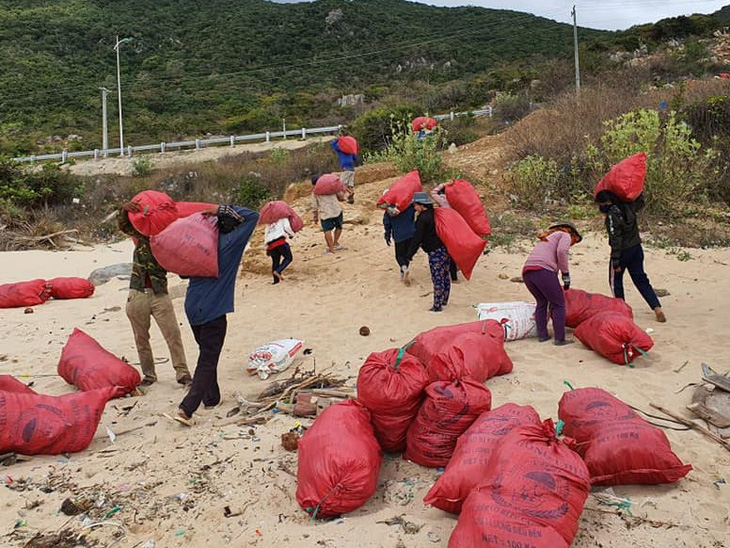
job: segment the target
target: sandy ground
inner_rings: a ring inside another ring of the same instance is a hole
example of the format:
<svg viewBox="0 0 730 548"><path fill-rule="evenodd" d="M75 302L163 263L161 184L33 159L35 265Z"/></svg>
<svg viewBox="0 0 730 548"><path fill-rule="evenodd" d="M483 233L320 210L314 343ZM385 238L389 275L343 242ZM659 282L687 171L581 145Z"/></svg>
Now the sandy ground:
<svg viewBox="0 0 730 548"><path fill-rule="evenodd" d="M203 148L199 150L189 149L178 151L169 151L164 154L158 153L137 153L131 158L110 157L98 160L77 160L77 163L68 166L69 172L81 176L93 176L107 174L130 176L134 173L134 163L141 158L150 158L152 169L160 169L187 164L191 164L215 160L231 155L241 154L243 152L264 152L279 148L291 150L302 148L316 142L332 140L332 136L309 137L305 140L290 138L286 140L246 144L238 144L234 147L222 145Z"/></svg>
<svg viewBox="0 0 730 548"><path fill-rule="evenodd" d="M370 352L404 344L418 332L435 326L474 320L476 303L530 299L524 285L508 280L518 275L531 243L495 250L479 261L472 280L455 285L449 307L441 314L428 313L431 289L425 257L419 253L414 266L415 285L407 289L399 283L393 251L383 243L380 214L371 207L389 181L359 186L356 206L346 206L346 216L363 224L347 225L343 241L348 248L333 257L323 256L323 239L310 222L292 243L295 259L283 284L271 286L259 230L244 260L244 269L238 282L236 312L229 317L229 332L218 373L225 396L220 409L198 413L198 424L189 430L160 416L174 411L182 396L169 362L158 365L159 382L143 396L109 402L96 437L87 451L69 456L41 457L0 470L6 485L0 487L0 545L21 546L37 532L51 533L65 527L81 532L84 522L58 513L64 498L85 496L94 501L94 520L107 523L82 531L100 546L160 546L445 547L457 519L421 502L439 473L391 456L385 457L377 493L364 507L338 520L314 523L295 501L297 457L281 448L279 436L293 427L297 419L277 413L251 437L248 427L225 426L225 413L235 405L235 391L254 398L268 383L241 371L248 351L261 343L285 336L302 337L314 352L301 361L302 368L330 369L354 387L359 366ZM575 387L598 386L647 411L652 401L685 415L692 391L675 392L699 378L701 361L721 371L728 369L727 323L730 250L691 250L692 259L683 263L663 250L647 249L646 266L655 286L671 292L663 301L669 323L659 325L632 286L626 292L639 326L653 329L656 348L634 368L616 366L578 344L562 348L540 345L533 339L506 344L515 366L513 374L487 381L495 406L508 402L533 405L544 418L555 417L565 379ZM633 515L648 518L652 523L627 520L589 496L574 547L730 547L730 485L712 482L730 479L730 453L697 433L667 431L674 450L695 469L675 486L618 486L616 494L631 497ZM54 375L62 346L74 327L82 328L115 354L137 361L132 335L124 310L127 281L115 279L100 287L90 300L46 303L27 316L20 310L0 310L0 374L34 375L36 390L59 395L74 390ZM3 252L1 282L64 275L87 276L94 268L129 261L132 249L129 241L80 252ZM573 286L606 293L607 244L602 234L589 234L573 252ZM192 334L184 321L183 298L174 299L190 363L197 357ZM400 515L422 527L414 534L381 522ZM158 357L168 356L159 332L153 327L153 344ZM121 431L138 426L143 428L110 441L105 428ZM357 334L362 325L370 326L369 338ZM224 518L224 506L241 515ZM171 275L172 288L184 283ZM121 525L126 535L115 543ZM672 372L686 361L690 363L678 373Z"/></svg>

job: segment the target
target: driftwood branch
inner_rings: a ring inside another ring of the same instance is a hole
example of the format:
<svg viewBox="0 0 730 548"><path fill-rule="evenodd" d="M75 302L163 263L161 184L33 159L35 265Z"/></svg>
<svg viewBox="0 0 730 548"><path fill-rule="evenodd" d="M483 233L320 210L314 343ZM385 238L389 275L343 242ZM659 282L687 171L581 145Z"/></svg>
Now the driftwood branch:
<svg viewBox="0 0 730 548"><path fill-rule="evenodd" d="M726 450L730 451L730 443L703 426L700 425L691 420L685 418L654 403L650 403L650 406L660 411L673 418L679 422L701 433L705 436L723 446Z"/></svg>

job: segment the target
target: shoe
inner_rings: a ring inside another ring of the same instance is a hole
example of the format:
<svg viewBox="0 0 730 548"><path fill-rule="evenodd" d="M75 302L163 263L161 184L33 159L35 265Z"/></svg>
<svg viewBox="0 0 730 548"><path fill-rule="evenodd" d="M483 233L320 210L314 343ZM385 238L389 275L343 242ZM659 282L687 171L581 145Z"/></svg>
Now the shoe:
<svg viewBox="0 0 730 548"><path fill-rule="evenodd" d="M204 408L205 410L209 410L214 409L220 405L222 400L219 400L217 403L213 404L204 404Z"/></svg>
<svg viewBox="0 0 730 548"><path fill-rule="evenodd" d="M537 341L541 343L549 341L552 338L550 337L539 337Z"/></svg>
<svg viewBox="0 0 730 548"><path fill-rule="evenodd" d="M576 341L573 340L564 340L560 341L555 341L554 344L556 346L564 346L572 344Z"/></svg>
<svg viewBox="0 0 730 548"><path fill-rule="evenodd" d="M666 317L661 308L662 307L656 307L658 308L654 309L655 315L657 322L661 323L665 323L667 321Z"/></svg>
<svg viewBox="0 0 730 548"><path fill-rule="evenodd" d="M354 194L351 194L347 199L347 203L350 204L354 204Z"/></svg>
<svg viewBox="0 0 730 548"><path fill-rule="evenodd" d="M432 307L428 310L431 312L442 312L443 309L442 308L438 308Z"/></svg>
<svg viewBox="0 0 730 548"><path fill-rule="evenodd" d="M186 375L177 380L178 384L182 385L186 388L190 388L192 385L193 380L192 379L190 375Z"/></svg>
<svg viewBox="0 0 730 548"><path fill-rule="evenodd" d="M330 249L328 249L323 252L323 255L334 255L334 252L329 250Z"/></svg>
<svg viewBox="0 0 730 548"><path fill-rule="evenodd" d="M140 386L149 386L155 383L156 381L156 379L151 379L147 377L144 377L140 383Z"/></svg>
<svg viewBox="0 0 730 548"><path fill-rule="evenodd" d="M344 250L345 248L342 244L338 243L339 244L335 244L334 247L335 250Z"/></svg>

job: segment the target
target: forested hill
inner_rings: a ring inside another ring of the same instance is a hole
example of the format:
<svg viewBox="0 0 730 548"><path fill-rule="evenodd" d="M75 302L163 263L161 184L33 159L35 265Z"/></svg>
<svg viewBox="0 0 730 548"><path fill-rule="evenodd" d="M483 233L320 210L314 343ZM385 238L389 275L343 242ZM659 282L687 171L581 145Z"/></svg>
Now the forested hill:
<svg viewBox="0 0 730 548"><path fill-rule="evenodd" d="M85 137L84 148L100 146L101 101L99 85L114 91L109 97L110 130L114 139L116 100L114 36L133 38L121 46L121 65L126 133L132 143L200 133L255 130L286 117L293 124L328 117L334 98L343 93L379 94L398 81L423 81L432 84L463 78L514 62L568 56L572 51L572 27L519 12L473 8L440 8L398 0L320 0L309 3L279 4L258 0L3 0L0 12L0 140L7 152L24 151L37 146L28 136L79 134ZM582 39L598 36L601 32L581 29ZM17 150L7 150L10 142Z"/></svg>

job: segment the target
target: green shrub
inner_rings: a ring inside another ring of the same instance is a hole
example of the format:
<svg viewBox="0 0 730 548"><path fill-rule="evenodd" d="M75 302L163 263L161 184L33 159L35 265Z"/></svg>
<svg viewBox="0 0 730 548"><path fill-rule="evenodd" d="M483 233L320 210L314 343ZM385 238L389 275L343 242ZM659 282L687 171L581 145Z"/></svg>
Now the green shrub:
<svg viewBox="0 0 730 548"><path fill-rule="evenodd" d="M269 189L262 181L257 178L249 177L241 180L235 192L234 200L236 204L253 209L258 209L266 202L273 198L272 197Z"/></svg>
<svg viewBox="0 0 730 548"><path fill-rule="evenodd" d="M500 92L496 96L493 102L494 116L503 123L512 124L518 121L529 113L531 106L529 97L523 93L516 94L504 92Z"/></svg>
<svg viewBox="0 0 730 548"><path fill-rule="evenodd" d="M40 170L25 170L17 163L8 158L0 158L0 200L12 206L31 208L69 203L78 194L79 184L76 178L60 168L58 164L44 164Z"/></svg>
<svg viewBox="0 0 730 548"><path fill-rule="evenodd" d="M406 127L400 125L397 131L393 133L391 145L384 151L366 156L366 161L392 161L400 171L405 172L417 169L423 182L428 183L433 183L443 179L446 175L443 165L440 151L446 143L444 130L437 126L432 133L421 138L411 131L410 124Z"/></svg>
<svg viewBox="0 0 730 548"><path fill-rule="evenodd" d="M711 149L702 147L701 143L695 139L689 126L678 119L675 111L663 116L658 111L641 109L624 115L616 119L605 122L606 131L602 137L600 148L591 145L587 151L587 164L594 172L596 181L614 164L629 156L644 151L647 155L647 173L645 185L648 211L662 215L675 212L687 202L700 199L706 195L706 182L715 176L717 153Z"/></svg>
<svg viewBox="0 0 730 548"><path fill-rule="evenodd" d="M289 160L291 155L290 150L280 147L275 147L271 152L270 156L271 160L275 165L280 166L287 163Z"/></svg>
<svg viewBox="0 0 730 548"><path fill-rule="evenodd" d="M149 176L152 172L152 164L151 160L148 156L144 156L134 160L132 163L133 169L133 177L145 177Z"/></svg>
<svg viewBox="0 0 730 548"><path fill-rule="evenodd" d="M445 120L441 125L444 129L446 133L446 139L448 143L452 143L457 146L461 146L477 140L480 136L475 129L476 121L474 116L470 114L469 115L455 118L454 120Z"/></svg>
<svg viewBox="0 0 730 548"><path fill-rule="evenodd" d="M555 199L556 190L559 186L561 175L557 163L553 160L538 156L529 156L511 166L507 176L512 199L520 206L531 209L543 209L550 199Z"/></svg>
<svg viewBox="0 0 730 548"><path fill-rule="evenodd" d="M402 105L394 107L381 107L369 111L355 119L350 129L357 140L363 153L380 151L388 147L391 143L395 131L409 126L412 119L419 115L422 109L414 105Z"/></svg>

